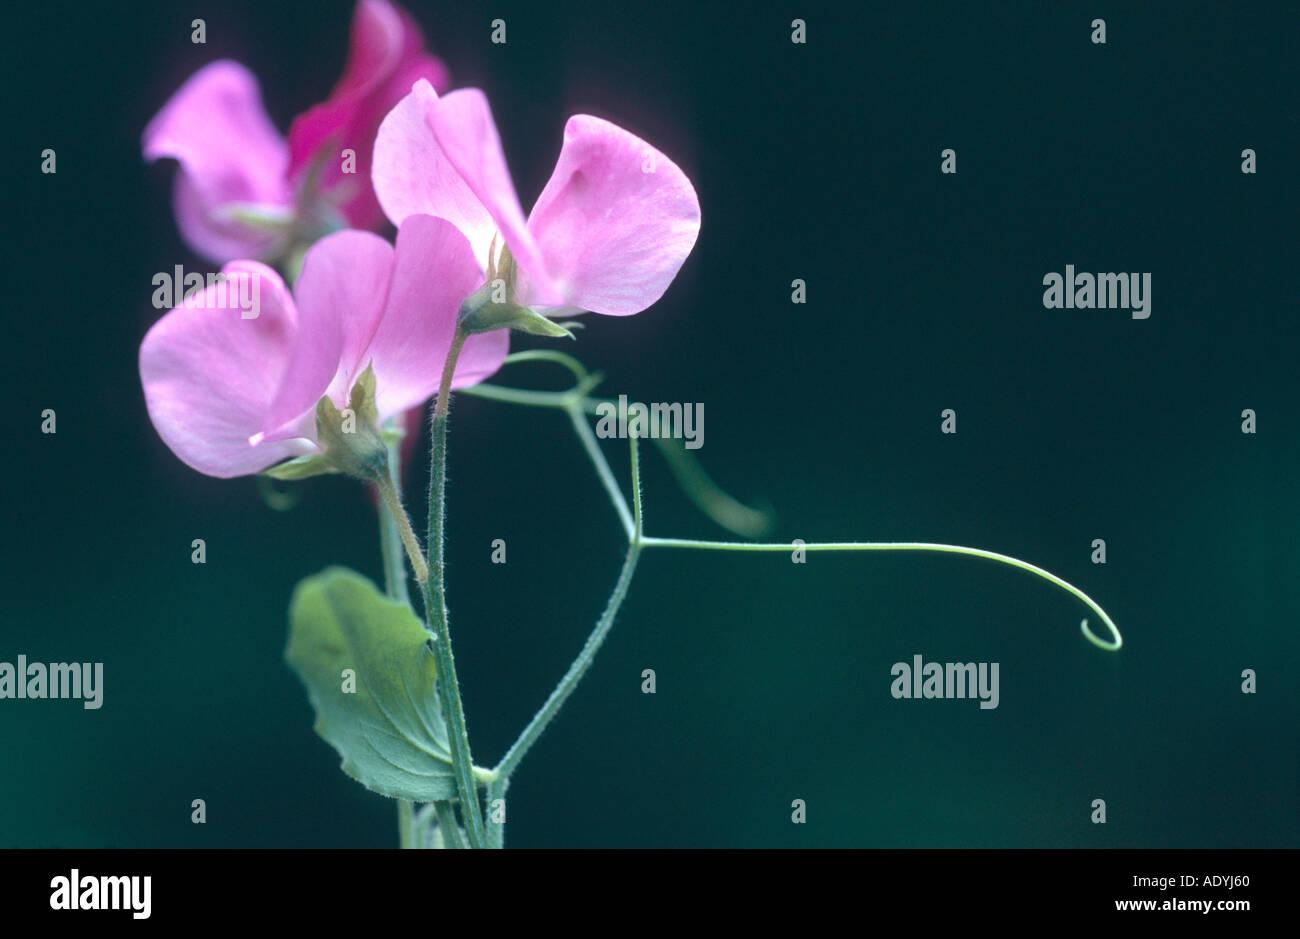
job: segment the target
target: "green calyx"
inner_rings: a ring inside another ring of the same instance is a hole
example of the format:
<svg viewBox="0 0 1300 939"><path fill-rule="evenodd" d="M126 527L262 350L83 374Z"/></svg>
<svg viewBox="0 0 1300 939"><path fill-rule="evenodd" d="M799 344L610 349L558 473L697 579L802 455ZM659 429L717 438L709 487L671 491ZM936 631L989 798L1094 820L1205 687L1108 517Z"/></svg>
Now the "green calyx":
<svg viewBox="0 0 1300 939"><path fill-rule="evenodd" d="M517 268L508 246L503 245L498 259L494 240L490 249L486 283L462 303L458 320L460 328L469 335L506 328L541 336L575 338L570 330L528 307L515 303L517 274Z"/></svg>
<svg viewBox="0 0 1300 939"><path fill-rule="evenodd" d="M498 302L493 299L494 286L490 281L469 297L462 305L459 320L460 328L470 335L506 328L540 336L575 338L569 329L528 308L509 302Z"/></svg>
<svg viewBox="0 0 1300 939"><path fill-rule="evenodd" d="M320 475L338 473L337 469L319 452L287 460L263 470L259 475L279 480L292 481L304 479Z"/></svg>
<svg viewBox="0 0 1300 939"><path fill-rule="evenodd" d="M368 365L352 387L347 407L340 411L327 394L320 399L316 409L317 439L321 452L288 460L263 471L262 475L284 480L295 480L328 473L340 473L367 481L374 481L386 478L388 471L387 441L379 426L379 417L375 401L376 384L372 366Z"/></svg>

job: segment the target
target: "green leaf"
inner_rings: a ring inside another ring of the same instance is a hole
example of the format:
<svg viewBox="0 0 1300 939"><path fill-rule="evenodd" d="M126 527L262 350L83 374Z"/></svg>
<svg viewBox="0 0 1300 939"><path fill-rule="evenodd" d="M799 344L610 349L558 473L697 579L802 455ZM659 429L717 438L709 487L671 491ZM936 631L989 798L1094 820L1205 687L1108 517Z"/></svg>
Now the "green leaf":
<svg viewBox="0 0 1300 939"><path fill-rule="evenodd" d="M436 670L427 631L408 606L384 597L367 579L345 568L333 567L298 583L290 608L290 636L285 658L304 684L317 715L314 730L341 754L343 771L374 792L419 803L456 798L456 788L446 729L435 690ZM346 670L353 670L355 691L345 692Z"/></svg>

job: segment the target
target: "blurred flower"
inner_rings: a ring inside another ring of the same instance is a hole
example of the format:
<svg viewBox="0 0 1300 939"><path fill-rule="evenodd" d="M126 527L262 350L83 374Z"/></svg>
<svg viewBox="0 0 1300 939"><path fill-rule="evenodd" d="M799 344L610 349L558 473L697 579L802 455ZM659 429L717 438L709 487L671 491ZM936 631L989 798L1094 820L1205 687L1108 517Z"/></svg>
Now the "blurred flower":
<svg viewBox="0 0 1300 939"><path fill-rule="evenodd" d="M446 220L414 215L400 226L395 248L375 234L347 229L324 237L308 251L292 296L277 273L259 262L239 259L224 266L225 281L196 292L158 321L143 339L138 360L149 416L162 439L183 462L210 476L229 477L259 472L285 459L322 451L316 420L318 402L326 395L337 409L347 408L353 386L367 367L373 367L377 420L382 422L422 403L436 391L461 302L482 277L466 238ZM501 331L469 338L458 362L453 388L480 382L499 368L508 351L508 333ZM253 318L241 296L256 295Z"/></svg>
<svg viewBox="0 0 1300 939"><path fill-rule="evenodd" d="M226 60L214 62L192 76L149 123L142 138L145 159L174 158L181 164L175 183L174 208L182 236L196 252L220 264L235 258L279 259L328 232L342 227L373 228L383 220L369 181L374 136L381 119L418 78L445 89L450 78L442 61L425 53L418 27L407 13L386 0L359 0L352 21L349 57L342 77L327 100L295 118L286 143L266 116L256 78L240 64Z"/></svg>
<svg viewBox="0 0 1300 939"><path fill-rule="evenodd" d="M360 0L354 14L349 58L342 77L328 99L294 119L289 130L289 178L301 180L311 169L319 153L326 149L333 158L325 160L317 184L327 191L341 193L339 204L351 227L374 228L385 220L370 183L373 142L382 119L419 79L427 80L436 88L445 89L450 84L449 73L441 60L425 53L419 27L405 11L384 0ZM344 147L354 150L356 158L355 174L343 174L337 154Z"/></svg>
<svg viewBox="0 0 1300 939"><path fill-rule="evenodd" d="M565 126L564 141L554 172L525 222L485 95L477 89L458 90L440 98L430 83L420 80L381 123L375 143L373 184L381 206L395 224L415 213L439 216L455 224L469 240L482 270L494 269L496 259L488 257L498 232L508 248L519 277L514 302L552 314L585 311L614 315L636 314L660 299L697 240L701 209L692 184L676 164L641 139L607 121L587 115L572 116Z"/></svg>

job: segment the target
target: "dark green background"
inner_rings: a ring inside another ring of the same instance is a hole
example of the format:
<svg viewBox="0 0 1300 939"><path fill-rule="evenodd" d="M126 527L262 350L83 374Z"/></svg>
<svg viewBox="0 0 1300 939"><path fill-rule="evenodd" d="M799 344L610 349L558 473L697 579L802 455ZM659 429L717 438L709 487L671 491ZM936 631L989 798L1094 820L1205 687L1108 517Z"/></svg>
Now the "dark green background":
<svg viewBox="0 0 1300 939"><path fill-rule="evenodd" d="M694 180L704 211L700 242L661 304L634 318L589 317L575 353L633 399L705 404L705 466L738 497L776 507L778 540L932 540L980 546L1031 560L1082 586L1114 615L1128 644L1112 655L1083 642L1078 602L1030 576L975 560L915 555L814 556L649 554L593 672L514 779L508 839L513 846L1293 846L1297 845L1297 393L1295 11L1089 4L720 6L660 3L410 3L455 84L488 91L525 208L546 183L571 112L607 116L667 151ZM292 512L267 510L252 480L216 481L186 469L149 426L135 368L155 272L201 265L180 243L170 211L171 166L144 166L138 140L147 121L189 73L218 57L237 57L258 75L277 126L327 95L343 64L351 4L297 0L274 4L32 4L9 14L7 29L5 590L0 660L105 662L105 705L0 700L0 844L26 846L393 846L394 805L342 775L283 656L288 598L298 579L338 562L380 578L374 515L359 486L313 480ZM558 678L601 609L622 557L619 525L562 416L464 398L455 405L451 432L449 586L456 651L477 762L494 762ZM889 665L918 653L931 660L1001 662L1001 706L891 699ZM1153 272L1153 314L1043 309L1041 277L1070 263L1080 270ZM659 457L647 451L644 488L651 534L722 537L677 491ZM543 367L516 367L498 380L540 388L560 379ZM789 43L791 17L808 19L808 45ZM959 175L939 175L942 148L957 149ZM489 44L489 20L507 19L508 45ZM491 566L489 542L506 538L510 563ZM957 409L959 434L939 434L941 409ZM207 46L189 43L192 17L207 18ZM57 149L58 175L38 173L42 148ZM1240 694L1240 671L1258 669L1259 694ZM1258 151L1259 175L1239 173L1242 148ZM808 280L808 305L790 305L792 278ZM58 435L39 434L41 409L58 411ZM1107 18L1108 44L1088 41L1093 16ZM1242 408L1258 412L1259 434L1239 433ZM1090 541L1107 540L1109 564L1090 564ZM194 537L207 539L207 566L189 563ZM207 800L208 824L190 824L191 799ZM1088 822L1093 798L1107 800L1108 824ZM639 693L645 667L657 669L658 695ZM807 800L808 824L790 824L793 798Z"/></svg>

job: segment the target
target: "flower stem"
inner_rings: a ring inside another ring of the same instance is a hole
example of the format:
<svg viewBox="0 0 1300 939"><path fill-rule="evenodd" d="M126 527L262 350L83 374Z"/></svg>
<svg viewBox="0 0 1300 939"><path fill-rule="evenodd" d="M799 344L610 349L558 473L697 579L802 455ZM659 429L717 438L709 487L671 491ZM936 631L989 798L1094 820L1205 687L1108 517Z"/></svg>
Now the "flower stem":
<svg viewBox="0 0 1300 939"><path fill-rule="evenodd" d="M444 568L446 457L446 434L452 380L458 358L468 335L457 326L444 365L432 420L432 436L426 547L428 558L426 579L420 582L426 622L433 634L432 648L438 672L438 692L448 727L450 747L465 830L471 848L485 847L486 842L460 692L451 646L445 597Z"/></svg>
<svg viewBox="0 0 1300 939"><path fill-rule="evenodd" d="M395 442L388 444L389 486L394 495L394 500L383 499L387 510L378 513L381 539L381 552L385 581L385 593L389 598L409 605L406 568L402 558L403 550L403 540L399 530L403 522L409 530L410 524L404 511L395 512L393 507L400 509L400 493L396 490L400 483L400 445Z"/></svg>
<svg viewBox="0 0 1300 939"><path fill-rule="evenodd" d="M400 484L400 447L396 442L388 445L389 487L395 497L392 501L385 499L386 510L378 512L386 596L408 606L410 602L407 584L406 568L402 558L404 545L399 530L402 521L410 529L409 520L401 509L397 488ZM412 803L406 800L398 800L399 846L404 849L417 847Z"/></svg>
<svg viewBox="0 0 1300 939"><path fill-rule="evenodd" d="M439 830L442 834L444 846L450 849L464 849L464 844L451 802L440 801L434 803L435 811Z"/></svg>
<svg viewBox="0 0 1300 939"><path fill-rule="evenodd" d="M416 581L422 584L429 576L428 568L408 516L402 506L401 499L391 475L392 459L390 456L390 475L381 477L376 480L376 488L388 508L388 514L394 523L394 529L410 561ZM405 586L405 572L402 568L402 599L408 602ZM390 445L390 454L395 448Z"/></svg>

